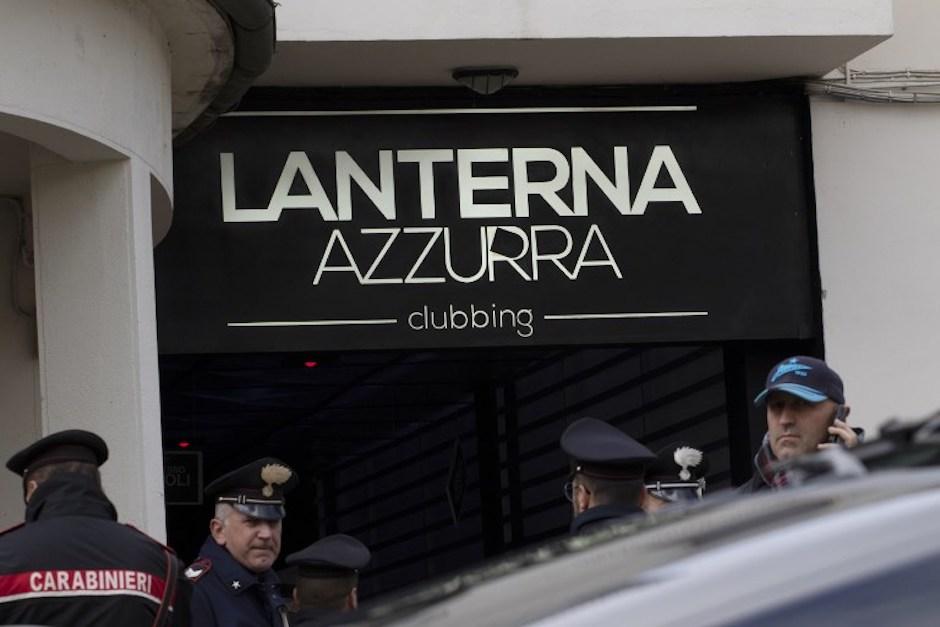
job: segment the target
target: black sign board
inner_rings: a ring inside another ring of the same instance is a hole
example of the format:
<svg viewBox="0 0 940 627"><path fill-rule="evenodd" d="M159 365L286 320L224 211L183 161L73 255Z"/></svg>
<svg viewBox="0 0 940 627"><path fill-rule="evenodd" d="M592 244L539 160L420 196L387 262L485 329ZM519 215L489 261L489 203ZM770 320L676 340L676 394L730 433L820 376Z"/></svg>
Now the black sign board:
<svg viewBox="0 0 940 627"><path fill-rule="evenodd" d="M173 451L164 453L164 474L165 500L168 505L198 505L203 503L202 453L194 451Z"/></svg>
<svg viewBox="0 0 940 627"><path fill-rule="evenodd" d="M156 252L160 350L165 353L235 352L695 341L810 337L813 333L810 190L805 156L804 99L745 97L635 106L278 112L242 113L227 117L175 154L175 224Z"/></svg>

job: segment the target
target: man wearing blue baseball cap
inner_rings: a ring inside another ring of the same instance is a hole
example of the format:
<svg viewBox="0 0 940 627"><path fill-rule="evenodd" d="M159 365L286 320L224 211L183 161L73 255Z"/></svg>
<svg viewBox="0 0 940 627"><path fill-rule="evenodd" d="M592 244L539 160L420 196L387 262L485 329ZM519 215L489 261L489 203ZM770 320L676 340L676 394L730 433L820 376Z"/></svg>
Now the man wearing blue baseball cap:
<svg viewBox="0 0 940 627"><path fill-rule="evenodd" d="M754 400L755 404L766 406L767 431L760 449L754 459L755 471L751 479L739 488L739 492L750 493L785 487L789 481L785 471L775 469L775 463L832 446L855 447L859 442L861 431L852 429L846 422L850 409L845 403L843 383L839 375L822 360L806 356L794 356L784 360L772 368L767 378L765 388Z"/></svg>

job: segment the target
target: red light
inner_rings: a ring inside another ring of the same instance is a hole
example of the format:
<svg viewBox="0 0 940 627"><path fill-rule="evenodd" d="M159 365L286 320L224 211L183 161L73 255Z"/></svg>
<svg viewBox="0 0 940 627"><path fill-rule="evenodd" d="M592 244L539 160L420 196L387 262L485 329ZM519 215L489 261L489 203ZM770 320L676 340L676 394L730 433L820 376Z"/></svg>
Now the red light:
<svg viewBox="0 0 940 627"><path fill-rule="evenodd" d="M318 363L319 362L313 361L305 361L303 365L307 368L313 368L317 367Z"/></svg>
<svg viewBox="0 0 940 627"><path fill-rule="evenodd" d="M191 444L190 442L183 440L185 441L179 441L178 443L178 447L184 449L189 448Z"/></svg>

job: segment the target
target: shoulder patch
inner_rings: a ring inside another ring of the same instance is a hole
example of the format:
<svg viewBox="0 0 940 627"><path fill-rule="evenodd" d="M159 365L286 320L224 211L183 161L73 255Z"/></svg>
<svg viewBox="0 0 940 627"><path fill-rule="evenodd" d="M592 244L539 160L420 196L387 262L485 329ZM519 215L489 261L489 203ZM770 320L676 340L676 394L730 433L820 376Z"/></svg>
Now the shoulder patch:
<svg viewBox="0 0 940 627"><path fill-rule="evenodd" d="M195 582L211 570L212 564L211 560L206 558L198 559L187 567L184 572L184 576L191 581Z"/></svg>

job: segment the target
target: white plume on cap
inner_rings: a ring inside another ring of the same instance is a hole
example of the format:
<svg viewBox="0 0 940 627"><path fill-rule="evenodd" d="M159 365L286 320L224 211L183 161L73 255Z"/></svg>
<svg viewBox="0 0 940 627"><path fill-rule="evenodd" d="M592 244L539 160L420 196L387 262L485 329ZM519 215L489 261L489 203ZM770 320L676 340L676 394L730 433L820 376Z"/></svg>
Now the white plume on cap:
<svg viewBox="0 0 940 627"><path fill-rule="evenodd" d="M292 471L285 466L278 464L269 464L262 467L261 472L261 478L266 484L262 490L262 494L267 497L273 496L273 489L272 484L282 485L288 481L292 475Z"/></svg>
<svg viewBox="0 0 940 627"><path fill-rule="evenodd" d="M696 467L703 461L703 454L700 450L690 447L683 446L676 449L673 456L674 460L682 469L679 474L680 479L687 481L691 478L691 474L688 469L690 467Z"/></svg>

